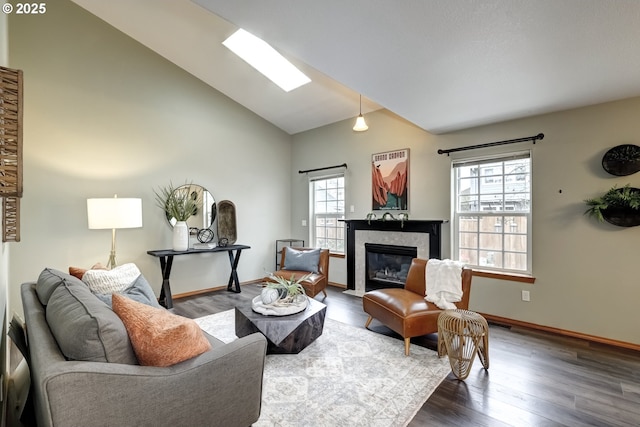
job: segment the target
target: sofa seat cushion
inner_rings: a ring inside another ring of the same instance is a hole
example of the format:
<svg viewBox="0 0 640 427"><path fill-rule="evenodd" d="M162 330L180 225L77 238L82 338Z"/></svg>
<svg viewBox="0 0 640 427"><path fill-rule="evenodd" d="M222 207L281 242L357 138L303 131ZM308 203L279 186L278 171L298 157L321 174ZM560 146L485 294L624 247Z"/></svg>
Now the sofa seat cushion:
<svg viewBox="0 0 640 427"><path fill-rule="evenodd" d="M138 364L124 325L120 319L105 303L101 301L79 280L74 277L75 281L64 279L55 289L48 300L46 311L46 318L49 326L62 352L66 358L74 360L128 364Z"/></svg>
<svg viewBox="0 0 640 427"><path fill-rule="evenodd" d="M112 300L114 312L121 318L126 328L138 359L141 365L165 367L190 359L211 349L211 344L196 322L187 318L173 314L164 309L151 307L132 300L120 294L113 294Z"/></svg>
<svg viewBox="0 0 640 427"><path fill-rule="evenodd" d="M362 298L364 311L404 337L410 337L424 335L433 332L439 315L443 311L434 304L426 301L424 297L408 290L399 288L388 288L366 292Z"/></svg>
<svg viewBox="0 0 640 427"><path fill-rule="evenodd" d="M429 310L429 306L441 311L436 306L428 302L421 296L413 292L398 288L384 288L386 289L375 290L365 293L364 298L369 302L379 304L384 306L391 312L403 317L408 317L411 313Z"/></svg>

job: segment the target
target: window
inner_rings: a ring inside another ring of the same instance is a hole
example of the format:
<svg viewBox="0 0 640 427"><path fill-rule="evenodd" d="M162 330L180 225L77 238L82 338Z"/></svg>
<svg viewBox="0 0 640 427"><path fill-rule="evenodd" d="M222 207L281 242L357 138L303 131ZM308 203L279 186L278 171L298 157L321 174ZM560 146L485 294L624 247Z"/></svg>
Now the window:
<svg viewBox="0 0 640 427"><path fill-rule="evenodd" d="M338 220L345 218L345 206L344 175L338 175L334 176L311 179L310 184L311 225L310 236L313 247L329 248L331 252L344 253L345 244L344 241L344 223Z"/></svg>
<svg viewBox="0 0 640 427"><path fill-rule="evenodd" d="M530 152L522 152L488 158L459 160L453 162L453 248L454 257L472 266L493 270L531 274L531 165Z"/></svg>

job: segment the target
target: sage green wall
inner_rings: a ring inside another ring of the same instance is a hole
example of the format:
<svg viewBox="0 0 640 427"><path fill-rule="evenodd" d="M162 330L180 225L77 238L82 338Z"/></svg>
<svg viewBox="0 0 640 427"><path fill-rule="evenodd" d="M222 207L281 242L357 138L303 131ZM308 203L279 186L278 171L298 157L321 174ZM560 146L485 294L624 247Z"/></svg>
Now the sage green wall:
<svg viewBox="0 0 640 427"><path fill-rule="evenodd" d="M622 228L596 222L584 216L584 199L600 195L614 185L630 184L640 188L640 173L626 177L609 176L601 167L602 156L610 147L625 143L640 143L640 123L636 115L640 109L640 98L615 102L439 135L429 134L385 111L367 114L368 132L353 133L351 119L294 136L292 183L292 228L294 236L308 238L308 227L301 227L301 220L308 218L308 181L295 170L347 163L346 206L354 205L354 213L346 213L349 219L363 219L371 208L370 158L373 153L402 148L410 148L410 219L450 219L450 165L453 158L524 149L532 149L533 174L533 270L536 280L534 285L475 277L472 286L470 308L484 313L640 345L640 331L637 320L637 303L640 299L640 286L635 269L640 251L640 227ZM456 157L436 154L438 150L539 134L545 133L545 139L535 145L528 143L457 153ZM331 259L331 281L346 284L345 260ZM450 229L445 228L444 254L450 256ZM521 302L521 290L530 290L531 302Z"/></svg>
<svg viewBox="0 0 640 427"><path fill-rule="evenodd" d="M12 247L10 262L11 303L14 310L21 311L18 286L23 282L34 280L45 266L65 270L70 266L88 267L97 262L107 263L111 242L111 231L87 229L86 199L92 197L140 197L143 201L143 228L117 231L118 263L135 262L159 294L161 278L158 260L146 254L147 250L171 247L171 231L155 201L153 190L172 181L176 185L190 180L206 187L218 201L225 199L233 201L237 208L238 242L253 247L243 252L239 270L240 281L262 278L266 269L273 270L275 238L290 234L290 136L69 1L61 0L47 4L47 14L39 16L11 15L9 19L10 61L12 67L23 69L25 78L24 177L24 196L22 200L21 242ZM175 258L171 280L173 293L177 294L226 284L230 270L228 257L222 253Z"/></svg>

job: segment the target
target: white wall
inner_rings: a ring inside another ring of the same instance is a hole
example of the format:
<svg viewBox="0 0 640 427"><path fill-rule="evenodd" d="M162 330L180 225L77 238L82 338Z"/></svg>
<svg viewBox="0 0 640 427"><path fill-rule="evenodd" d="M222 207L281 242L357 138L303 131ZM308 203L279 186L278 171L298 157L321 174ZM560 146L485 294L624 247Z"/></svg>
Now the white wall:
<svg viewBox="0 0 640 427"><path fill-rule="evenodd" d="M294 170L348 163L346 205L354 205L355 213L347 213L348 219L363 219L371 209L370 159L373 153L410 147L410 219L448 219L450 215L450 165L453 158L522 149L533 149L533 270L536 281L533 285L474 277L470 309L499 316L640 345L640 330L637 326L637 302L640 298L640 288L634 265L639 256L640 227L622 228L596 222L584 216L584 199L600 195L615 184L640 187L640 173L626 177L609 176L601 167L602 156L611 147L625 143L640 144L640 122L636 119L640 107L640 98L627 100L476 128L443 135L431 135L384 110L366 115L369 131L362 133L353 133L351 119L294 136L292 183L292 229L297 237L308 236L308 228L300 226L300 220L308 216L306 179ZM438 155L437 150L535 135L541 132L545 134L545 139L535 145L528 143L458 153L454 156ZM332 282L346 283L345 260L331 259ZM450 257L450 227L444 227L445 243L443 253ZM523 288L531 292L531 302L520 301Z"/></svg>
<svg viewBox="0 0 640 427"><path fill-rule="evenodd" d="M161 279L158 259L145 254L147 250L167 248L171 246L171 232L162 212L155 204L153 190L172 181L175 185L190 181L205 186L218 201L225 199L233 201L237 208L238 242L252 247L243 252L238 271L241 282L263 277L265 269L272 270L275 239L290 235L290 157L291 137L69 1L48 3L47 14L38 17L10 15L10 66L24 70L25 81L24 176L24 196L22 200L21 242L13 247L10 260L11 302L19 312L19 283L35 280L44 266L65 270L70 266L88 267L97 262L107 263L111 240L111 231L87 229L86 199L92 197L139 197L143 199L143 228L117 231L118 263L135 262L159 294ZM227 253L175 257L171 281L173 294L226 285L230 270Z"/></svg>

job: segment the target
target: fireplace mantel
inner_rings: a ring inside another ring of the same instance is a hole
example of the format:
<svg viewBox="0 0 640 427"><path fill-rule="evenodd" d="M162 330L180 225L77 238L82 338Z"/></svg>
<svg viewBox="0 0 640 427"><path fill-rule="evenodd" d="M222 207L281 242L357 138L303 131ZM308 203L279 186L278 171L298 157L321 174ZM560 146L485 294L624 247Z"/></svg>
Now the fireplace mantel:
<svg viewBox="0 0 640 427"><path fill-rule="evenodd" d="M447 220L381 220L354 219L350 220L344 220L346 229L346 252L347 274L347 285L348 289L355 289L356 237L356 231L363 230L402 233L402 232L425 233L429 233L429 258L441 258L441 228L442 224L448 222Z"/></svg>

